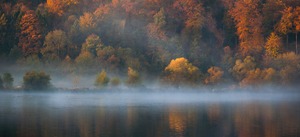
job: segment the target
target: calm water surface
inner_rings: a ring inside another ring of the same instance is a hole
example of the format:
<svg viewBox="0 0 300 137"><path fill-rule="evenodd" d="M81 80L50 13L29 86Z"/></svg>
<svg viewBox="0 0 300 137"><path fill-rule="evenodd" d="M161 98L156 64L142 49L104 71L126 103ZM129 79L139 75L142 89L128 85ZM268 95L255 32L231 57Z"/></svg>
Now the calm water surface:
<svg viewBox="0 0 300 137"><path fill-rule="evenodd" d="M300 137L300 98L299 94L291 93L271 93L257 94L247 93L161 93L157 92L153 93L49 93L14 93L0 92L0 137Z"/></svg>

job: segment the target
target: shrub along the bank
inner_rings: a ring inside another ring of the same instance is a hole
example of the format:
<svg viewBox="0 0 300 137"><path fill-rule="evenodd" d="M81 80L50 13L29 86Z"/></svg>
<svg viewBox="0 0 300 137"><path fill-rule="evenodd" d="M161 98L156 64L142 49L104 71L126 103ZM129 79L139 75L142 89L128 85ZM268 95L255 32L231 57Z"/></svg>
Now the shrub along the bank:
<svg viewBox="0 0 300 137"><path fill-rule="evenodd" d="M13 87L13 82L14 80L11 74L9 73L4 73L2 79L3 77L2 81L3 79L3 87L6 89L12 89Z"/></svg>
<svg viewBox="0 0 300 137"><path fill-rule="evenodd" d="M107 86L109 82L109 77L108 79L107 74L105 70L102 70L101 73L99 73L97 77L95 82L95 86L100 87L98 88L106 87Z"/></svg>
<svg viewBox="0 0 300 137"><path fill-rule="evenodd" d="M23 80L23 85L25 90L46 90L50 88L50 81L51 79L49 75L43 72L29 71L31 72L28 72L24 75Z"/></svg>

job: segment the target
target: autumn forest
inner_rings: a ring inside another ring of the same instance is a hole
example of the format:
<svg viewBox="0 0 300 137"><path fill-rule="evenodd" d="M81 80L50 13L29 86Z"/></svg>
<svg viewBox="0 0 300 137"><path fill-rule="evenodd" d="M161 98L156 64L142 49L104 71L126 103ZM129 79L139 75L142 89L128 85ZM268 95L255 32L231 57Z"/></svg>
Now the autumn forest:
<svg viewBox="0 0 300 137"><path fill-rule="evenodd" d="M226 84L232 84L239 87L258 86L267 84L286 85L296 85L300 80L300 57L299 52L300 46L298 33L300 32L300 0L294 0L34 0L30 1L24 0L0 0L0 85L6 81L3 74L10 75L9 68L29 68L33 71L25 73L23 79L29 88L43 88L35 86L30 81L35 76L40 76L46 79L43 83L49 84L51 70L60 71L64 74L90 74L95 75L95 86L100 87L109 86L116 86L123 82L130 86L137 86L142 84L145 79L150 77L156 79L165 84L177 86L184 85L193 86L206 85L210 86ZM45 72L34 72L42 70Z"/></svg>

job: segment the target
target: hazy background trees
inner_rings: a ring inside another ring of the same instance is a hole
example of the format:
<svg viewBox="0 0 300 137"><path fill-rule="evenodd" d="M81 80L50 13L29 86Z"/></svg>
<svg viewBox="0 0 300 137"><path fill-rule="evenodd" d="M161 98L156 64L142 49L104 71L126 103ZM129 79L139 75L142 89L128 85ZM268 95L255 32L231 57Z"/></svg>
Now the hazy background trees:
<svg viewBox="0 0 300 137"><path fill-rule="evenodd" d="M54 64L71 73L78 71L97 74L102 68L118 75L127 75L129 67L140 74L146 74L156 76L172 83L178 84L174 74L178 72L178 77L182 77L187 83L202 83L212 85L231 79L238 83L253 83L256 79L276 81L283 84L297 83L299 74L298 35L300 28L300 2L296 0L182 0L96 0L92 1L78 0L44 0L32 2L22 0L0 1L0 63L15 64L26 66L50 66ZM187 64L181 72L175 71L171 64L178 59ZM194 72L205 72L201 77L194 75ZM185 68L193 67L193 72Z"/></svg>

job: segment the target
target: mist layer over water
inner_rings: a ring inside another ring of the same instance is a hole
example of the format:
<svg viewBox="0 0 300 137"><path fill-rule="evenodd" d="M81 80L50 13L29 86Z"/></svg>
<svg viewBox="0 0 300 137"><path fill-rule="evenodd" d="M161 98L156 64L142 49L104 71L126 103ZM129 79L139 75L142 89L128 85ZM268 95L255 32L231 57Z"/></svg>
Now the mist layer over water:
<svg viewBox="0 0 300 137"><path fill-rule="evenodd" d="M51 107L65 107L88 106L148 106L155 105L190 104L213 103L229 103L252 102L281 102L300 101L300 93L292 92L265 92L267 93L259 92L226 92L217 92L213 93L209 92L185 92L181 91L171 92L126 92L77 92L73 93L69 92L58 92L36 93L27 93L23 92L19 93L8 93L6 92L0 93L0 105L12 105L16 107L18 106L23 107L21 106L27 103L35 105L44 105L44 107L50 106Z"/></svg>
<svg viewBox="0 0 300 137"><path fill-rule="evenodd" d="M75 137L150 137L158 136L171 137L197 137L201 136L218 137L248 137L255 135L259 137L268 136L276 137L285 136L300 136L300 114L299 101L300 94L295 92L246 92L244 91L227 93L223 92L215 93L172 90L173 92L165 90L148 92L144 91L125 91L87 92L72 92L66 91L42 93L24 92L0 92L0 136L19 137L41 137L52 136Z"/></svg>

